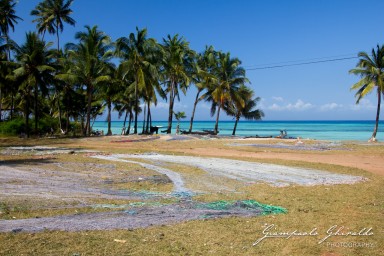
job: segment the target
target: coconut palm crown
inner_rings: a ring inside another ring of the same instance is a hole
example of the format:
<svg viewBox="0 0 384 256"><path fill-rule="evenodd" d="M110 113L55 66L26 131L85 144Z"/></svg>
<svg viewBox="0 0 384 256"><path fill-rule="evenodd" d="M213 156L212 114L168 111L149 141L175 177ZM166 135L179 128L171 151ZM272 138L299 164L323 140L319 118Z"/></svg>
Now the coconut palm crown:
<svg viewBox="0 0 384 256"><path fill-rule="evenodd" d="M356 99L357 97L356 103L358 104L363 97L370 93L375 89L377 94L377 104L376 121L374 130L372 136L369 141L376 141L376 137L378 129L379 120L381 103L381 94L384 93L384 45L380 46L378 44L375 51L374 47L370 55L365 52L360 52L358 55L360 59L355 69L348 71L352 74L358 75L362 78L350 88L353 90L358 90L355 95Z"/></svg>
<svg viewBox="0 0 384 256"><path fill-rule="evenodd" d="M62 32L64 28L64 23L74 26L76 22L73 18L69 17L72 13L72 9L69 7L73 4L73 0L44 0L37 5L35 9L31 11L31 15L38 17L32 22L37 22L37 28L39 33L44 35L47 30L49 34L56 34L57 40L57 49L60 50L59 36L59 32Z"/></svg>

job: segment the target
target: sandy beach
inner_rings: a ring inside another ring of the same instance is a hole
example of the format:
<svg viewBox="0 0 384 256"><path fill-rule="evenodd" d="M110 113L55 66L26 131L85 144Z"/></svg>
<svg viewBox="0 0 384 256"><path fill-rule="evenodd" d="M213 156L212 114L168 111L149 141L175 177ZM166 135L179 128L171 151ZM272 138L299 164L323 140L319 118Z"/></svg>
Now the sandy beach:
<svg viewBox="0 0 384 256"><path fill-rule="evenodd" d="M212 235L222 233L215 227L231 225L224 233L233 238L233 233L247 225L252 233L240 235L235 241L239 245L233 255L260 253L266 250L279 250L284 247L305 252L315 249L322 255L346 255L342 248L337 250L318 245L308 237L293 241L279 241L278 246L272 241L266 241L263 246L253 247L251 242L262 234L262 223L274 223L282 228L292 228L305 229L313 225L323 230L333 223L352 227L374 227L375 236L369 237L369 241L377 245L382 242L379 207L382 203L383 168L384 162L383 153L384 147L381 143L369 144L365 143L304 140L291 140L256 138L174 135L137 136L107 136L73 139L46 139L40 140L2 139L0 170L0 199L2 203L0 211L0 236L3 241L30 241L27 237L31 235L39 240L55 233L50 240L68 236L65 248L71 248L82 232L95 236L111 246L117 254L126 250L112 246L122 239L131 245L125 249L152 252L140 242L132 240L126 231L146 239L154 233L166 234L162 242L166 244L177 241L198 251L205 251L204 244L213 243L209 247L225 254L229 252L227 247L214 245L217 241ZM209 234L193 241L184 240L181 235L189 230L195 234L206 228L210 229ZM14 245L1 254L14 250L19 253L28 252L27 248ZM347 255L358 255L360 250L349 250ZM361 200L368 204L361 210ZM362 213L365 218L363 223L359 217ZM154 250L162 249L154 243ZM61 252L71 251L62 247ZM89 249L85 245L83 253ZM375 253L381 250L376 246ZM83 242L88 243L85 236Z"/></svg>

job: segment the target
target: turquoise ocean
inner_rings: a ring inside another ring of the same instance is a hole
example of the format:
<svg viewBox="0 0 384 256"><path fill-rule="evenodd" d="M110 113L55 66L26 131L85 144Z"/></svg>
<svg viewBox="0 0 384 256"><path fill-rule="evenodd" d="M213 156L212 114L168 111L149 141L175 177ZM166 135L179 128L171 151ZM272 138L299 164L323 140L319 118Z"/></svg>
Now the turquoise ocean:
<svg viewBox="0 0 384 256"><path fill-rule="evenodd" d="M371 137L375 123L374 121L240 121L237 127L236 136L276 136L280 134L280 130L286 130L289 137L300 137L304 139L308 138L312 139L323 140L342 141L349 140L366 141ZM234 125L234 121L219 121L219 135L231 136ZM193 131L213 130L215 123L214 121L195 121L193 125ZM123 121L112 121L112 133L120 136L123 126ZM93 126L93 130L97 130L107 132L107 122L101 121L96 121ZM380 142L384 140L384 122L380 121L377 138ZM159 130L165 130L167 126L167 121L153 121L152 126L162 126ZM180 121L180 130L189 130L189 121ZM141 133L143 122L138 122L138 132ZM173 122L172 133L175 133L177 122Z"/></svg>

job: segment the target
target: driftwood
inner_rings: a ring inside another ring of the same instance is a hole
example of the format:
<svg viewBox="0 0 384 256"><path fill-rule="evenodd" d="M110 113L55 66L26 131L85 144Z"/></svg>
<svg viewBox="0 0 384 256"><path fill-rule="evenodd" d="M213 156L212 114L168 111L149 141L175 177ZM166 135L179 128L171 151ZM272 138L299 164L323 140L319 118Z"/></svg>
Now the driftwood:
<svg viewBox="0 0 384 256"><path fill-rule="evenodd" d="M216 135L218 134L213 131L209 130L198 131L192 132L191 132L183 130L182 132L181 130L181 134L185 134L198 135Z"/></svg>
<svg viewBox="0 0 384 256"><path fill-rule="evenodd" d="M254 136L247 136L243 138L273 138L273 136L272 135L266 136L261 136L258 135Z"/></svg>

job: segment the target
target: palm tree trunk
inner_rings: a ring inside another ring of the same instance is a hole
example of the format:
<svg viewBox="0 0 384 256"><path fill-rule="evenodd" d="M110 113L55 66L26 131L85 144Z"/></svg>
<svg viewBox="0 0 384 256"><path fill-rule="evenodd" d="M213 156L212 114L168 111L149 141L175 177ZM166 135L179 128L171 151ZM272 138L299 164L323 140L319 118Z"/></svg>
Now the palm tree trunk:
<svg viewBox="0 0 384 256"><path fill-rule="evenodd" d="M66 124L65 133L67 134L69 132L70 120L68 119L70 119L69 115L69 111L67 109L66 114Z"/></svg>
<svg viewBox="0 0 384 256"><path fill-rule="evenodd" d="M67 95L66 97L65 95L66 107L67 105L65 114L66 116L66 124L65 133L68 133L70 125L69 109L68 109L70 106L70 99Z"/></svg>
<svg viewBox="0 0 384 256"><path fill-rule="evenodd" d="M149 115L150 127L152 127L152 118L151 113L149 110Z"/></svg>
<svg viewBox="0 0 384 256"><path fill-rule="evenodd" d="M34 103L35 125L35 133L37 133L38 127L38 106L37 108L38 100L38 87L36 83L35 87L34 96Z"/></svg>
<svg viewBox="0 0 384 256"><path fill-rule="evenodd" d="M88 99L87 108L86 125L84 133L85 136L90 136L91 132L91 127L90 123L91 119L91 112L92 94L92 86L87 86L87 95Z"/></svg>
<svg viewBox="0 0 384 256"><path fill-rule="evenodd" d="M145 123L146 117L146 106L145 104L144 109L143 121L142 134L146 133L145 132L145 127L146 121Z"/></svg>
<svg viewBox="0 0 384 256"><path fill-rule="evenodd" d="M236 119L233 131L232 136L235 136L236 131L238 122L239 121L239 117L237 115Z"/></svg>
<svg viewBox="0 0 384 256"><path fill-rule="evenodd" d="M108 136L112 135L111 126L111 100L109 97L108 102L108 114L107 118L108 124L108 131L106 135Z"/></svg>
<svg viewBox="0 0 384 256"><path fill-rule="evenodd" d="M131 125L132 121L133 113L132 115L132 110L130 110L129 120L128 129L126 131L126 135L130 134Z"/></svg>
<svg viewBox="0 0 384 256"><path fill-rule="evenodd" d="M193 109L191 117L190 125L189 129L189 133L193 132L192 131L192 129L194 117L195 112L198 101L199 95L201 91L202 90L198 90L198 92L197 92L195 100Z"/></svg>
<svg viewBox="0 0 384 256"><path fill-rule="evenodd" d="M171 87L169 99L169 114L168 121L167 134L169 134L171 133L172 125L173 114L174 98L174 83L175 82L171 81Z"/></svg>
<svg viewBox="0 0 384 256"><path fill-rule="evenodd" d="M376 135L378 130L379 120L380 113L381 101L381 93L379 87L377 92L378 96L378 104L377 108L376 121L374 130L371 138L370 141L375 142L376 140Z"/></svg>
<svg viewBox="0 0 384 256"><path fill-rule="evenodd" d="M84 115L80 115L81 129L83 136L85 136L85 133L86 129L85 131L84 120Z"/></svg>
<svg viewBox="0 0 384 256"><path fill-rule="evenodd" d="M29 92L28 90L26 97L25 115L25 130L27 137L28 139L30 134L29 129Z"/></svg>
<svg viewBox="0 0 384 256"><path fill-rule="evenodd" d="M13 118L13 114L14 104L14 95L12 91L11 93L11 103L10 116L10 120L14 119Z"/></svg>
<svg viewBox="0 0 384 256"><path fill-rule="evenodd" d="M124 128L126 126L126 122L128 114L128 110L126 110L125 115L123 126Z"/></svg>
<svg viewBox="0 0 384 256"><path fill-rule="evenodd" d="M134 134L137 134L137 130L138 114L138 76L136 75L135 92L135 119L134 130Z"/></svg>
<svg viewBox="0 0 384 256"><path fill-rule="evenodd" d="M58 95L57 91L56 89L56 93L58 97L57 99L59 100L57 100L59 115L59 128L61 132L62 130L62 116L61 107L59 93Z"/></svg>
<svg viewBox="0 0 384 256"><path fill-rule="evenodd" d="M218 126L219 118L221 107L221 102L218 106L218 108L216 120L214 131L217 135L218 132Z"/></svg>
<svg viewBox="0 0 384 256"><path fill-rule="evenodd" d="M146 132L148 135L150 132L150 102L149 100L147 105L148 107L147 117Z"/></svg>
<svg viewBox="0 0 384 256"><path fill-rule="evenodd" d="M1 85L0 88L0 123L2 120L2 96Z"/></svg>
<svg viewBox="0 0 384 256"><path fill-rule="evenodd" d="M60 48L59 33L59 31L58 26L59 28L58 24L58 20L56 24L56 29L57 43L57 52L58 50L57 54L59 54Z"/></svg>

